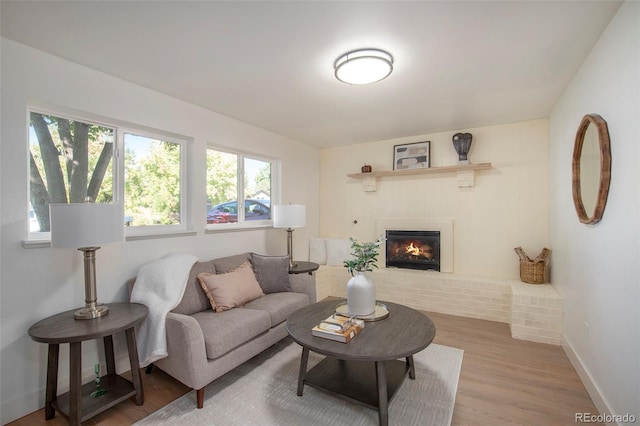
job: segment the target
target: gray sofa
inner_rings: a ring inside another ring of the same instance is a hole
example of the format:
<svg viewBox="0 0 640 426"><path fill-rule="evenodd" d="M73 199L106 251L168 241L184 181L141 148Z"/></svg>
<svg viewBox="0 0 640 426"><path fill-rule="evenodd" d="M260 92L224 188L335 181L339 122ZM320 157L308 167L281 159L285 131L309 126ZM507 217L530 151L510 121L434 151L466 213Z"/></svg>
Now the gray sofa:
<svg viewBox="0 0 640 426"><path fill-rule="evenodd" d="M307 274L285 274L289 281L286 285L291 291L265 292L267 294L240 307L220 312L214 311L197 278L200 273L220 274L232 271L248 260L256 267L253 257L258 256L260 261L270 261L268 257L245 253L204 262L196 262L192 267L185 292L181 301L167 316L166 323L168 357L155 361L154 365L196 391L198 409L203 407L205 386L217 378L253 357L287 336L286 325L286 318L297 309L316 301L315 277ZM259 284L261 275L256 273ZM277 276L282 280L283 276L280 272Z"/></svg>

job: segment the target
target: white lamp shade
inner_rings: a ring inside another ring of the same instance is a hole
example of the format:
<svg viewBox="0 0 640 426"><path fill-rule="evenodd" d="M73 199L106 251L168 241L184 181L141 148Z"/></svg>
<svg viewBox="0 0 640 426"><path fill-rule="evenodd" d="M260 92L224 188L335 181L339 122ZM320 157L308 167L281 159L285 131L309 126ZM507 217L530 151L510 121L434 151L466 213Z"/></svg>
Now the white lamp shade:
<svg viewBox="0 0 640 426"><path fill-rule="evenodd" d="M304 227L306 218L306 207L303 205L298 205L290 204L288 205L275 205L273 211L273 222L275 228L291 228Z"/></svg>
<svg viewBox="0 0 640 426"><path fill-rule="evenodd" d="M52 247L71 248L98 247L104 245L124 241L124 212L122 204L78 203L70 204L49 204Z"/></svg>

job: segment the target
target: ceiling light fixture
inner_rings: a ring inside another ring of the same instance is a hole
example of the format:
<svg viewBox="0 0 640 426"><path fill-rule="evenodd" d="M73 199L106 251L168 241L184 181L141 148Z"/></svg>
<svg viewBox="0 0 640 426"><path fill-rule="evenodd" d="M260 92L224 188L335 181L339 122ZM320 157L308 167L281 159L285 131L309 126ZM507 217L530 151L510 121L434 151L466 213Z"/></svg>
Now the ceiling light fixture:
<svg viewBox="0 0 640 426"><path fill-rule="evenodd" d="M374 83L384 79L391 74L393 67L393 59L392 55L385 51L378 49L359 49L347 53L339 57L334 64L336 78L344 83L360 85Z"/></svg>

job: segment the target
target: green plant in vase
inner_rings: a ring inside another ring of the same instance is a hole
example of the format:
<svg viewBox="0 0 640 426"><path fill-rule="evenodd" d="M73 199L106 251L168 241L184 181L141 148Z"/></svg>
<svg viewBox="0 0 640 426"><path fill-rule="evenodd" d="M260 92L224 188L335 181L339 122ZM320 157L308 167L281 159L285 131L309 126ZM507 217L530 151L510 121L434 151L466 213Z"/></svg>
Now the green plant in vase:
<svg viewBox="0 0 640 426"><path fill-rule="evenodd" d="M344 265L353 277L349 281L347 285L347 303L349 315L362 317L370 315L374 313L376 304L375 287L373 281L364 273L372 271L377 267L376 263L380 247L385 239L381 236L378 240L370 242L359 243L354 239L350 237L352 253L352 257L344 261Z"/></svg>
<svg viewBox="0 0 640 426"><path fill-rule="evenodd" d="M348 270L351 275L354 275L354 271L360 272L373 271L373 268L377 268L376 264L380 246L384 243L385 239L381 236L378 240L370 242L359 243L354 238L350 238L352 253L351 251L352 258L344 261L344 265Z"/></svg>

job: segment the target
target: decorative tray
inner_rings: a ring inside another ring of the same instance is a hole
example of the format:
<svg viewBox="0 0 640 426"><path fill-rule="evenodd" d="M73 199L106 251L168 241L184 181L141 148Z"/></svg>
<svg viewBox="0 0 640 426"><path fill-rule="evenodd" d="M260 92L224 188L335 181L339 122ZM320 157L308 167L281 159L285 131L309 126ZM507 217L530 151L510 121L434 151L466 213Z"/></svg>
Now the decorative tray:
<svg viewBox="0 0 640 426"><path fill-rule="evenodd" d="M375 310L372 314L368 315L359 315L355 317L363 320L366 322L378 321L387 318L389 315L389 311L387 306L382 303L378 302L376 304ZM335 311L338 314L345 316L350 316L348 312L348 307L346 302L343 302L336 306Z"/></svg>

